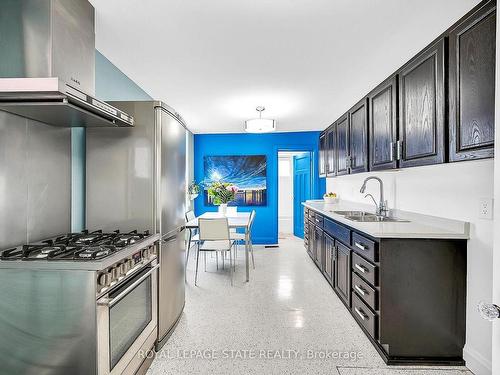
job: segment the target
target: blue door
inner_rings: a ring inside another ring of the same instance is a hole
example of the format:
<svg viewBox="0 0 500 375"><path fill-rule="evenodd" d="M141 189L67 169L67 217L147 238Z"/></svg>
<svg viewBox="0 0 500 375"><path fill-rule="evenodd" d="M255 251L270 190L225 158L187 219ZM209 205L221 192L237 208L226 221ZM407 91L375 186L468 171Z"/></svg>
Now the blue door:
<svg viewBox="0 0 500 375"><path fill-rule="evenodd" d="M293 205L294 235L303 239L304 233L304 210L301 203L311 198L311 157L309 152L308 152L298 156L294 156L293 167L294 167L293 182L293 198L294 200Z"/></svg>

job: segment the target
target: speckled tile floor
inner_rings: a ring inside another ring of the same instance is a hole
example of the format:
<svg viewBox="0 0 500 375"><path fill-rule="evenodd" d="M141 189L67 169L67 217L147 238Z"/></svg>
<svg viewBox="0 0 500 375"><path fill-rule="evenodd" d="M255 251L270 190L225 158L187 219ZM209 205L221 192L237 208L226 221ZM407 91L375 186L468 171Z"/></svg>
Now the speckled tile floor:
<svg viewBox="0 0 500 375"><path fill-rule="evenodd" d="M387 367L369 341L305 252L302 241L296 238L281 239L279 248L266 249L255 246L256 269L251 271L249 284L244 282L244 254L240 249L234 284L231 288L228 270L216 270L215 259L207 258L207 272L203 272L201 258L198 286L194 287L194 257L191 257L187 272L186 303L184 312L174 333L159 353L148 371L150 375L169 374L300 374L375 375L470 375L466 368Z"/></svg>

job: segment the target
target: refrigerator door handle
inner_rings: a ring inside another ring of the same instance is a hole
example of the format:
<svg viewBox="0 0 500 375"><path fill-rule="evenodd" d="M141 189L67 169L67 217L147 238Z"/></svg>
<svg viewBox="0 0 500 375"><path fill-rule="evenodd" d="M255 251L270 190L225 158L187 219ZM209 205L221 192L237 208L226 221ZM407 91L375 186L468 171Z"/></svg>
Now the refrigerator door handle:
<svg viewBox="0 0 500 375"><path fill-rule="evenodd" d="M178 234L185 230L185 226L180 226L182 227L178 227L177 229L166 234L162 237L162 242L168 242L173 239L177 237Z"/></svg>

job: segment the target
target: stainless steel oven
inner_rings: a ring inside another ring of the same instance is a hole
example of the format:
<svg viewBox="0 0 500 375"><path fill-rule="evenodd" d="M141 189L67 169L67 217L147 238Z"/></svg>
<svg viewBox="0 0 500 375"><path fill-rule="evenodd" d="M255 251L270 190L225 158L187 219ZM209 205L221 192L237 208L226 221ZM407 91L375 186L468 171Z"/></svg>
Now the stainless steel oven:
<svg viewBox="0 0 500 375"><path fill-rule="evenodd" d="M100 295L97 300L97 331L98 343L97 347L98 375L111 374L134 374L146 357L145 355L153 347L157 333L157 277L159 265L156 257L152 261L142 264L138 264L129 271L127 276Z"/></svg>

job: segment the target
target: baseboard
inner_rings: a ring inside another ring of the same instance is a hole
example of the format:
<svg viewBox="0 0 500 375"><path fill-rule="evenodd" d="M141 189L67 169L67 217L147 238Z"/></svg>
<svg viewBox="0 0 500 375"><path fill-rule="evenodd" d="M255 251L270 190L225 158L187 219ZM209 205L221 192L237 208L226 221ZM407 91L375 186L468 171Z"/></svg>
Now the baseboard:
<svg viewBox="0 0 500 375"><path fill-rule="evenodd" d="M269 245L276 244L277 242L277 238L275 237L253 237L252 239L252 243L255 245Z"/></svg>
<svg viewBox="0 0 500 375"><path fill-rule="evenodd" d="M489 360L476 350L466 346L463 351L463 357L466 362L466 367L476 375L492 375L492 365L491 360Z"/></svg>

